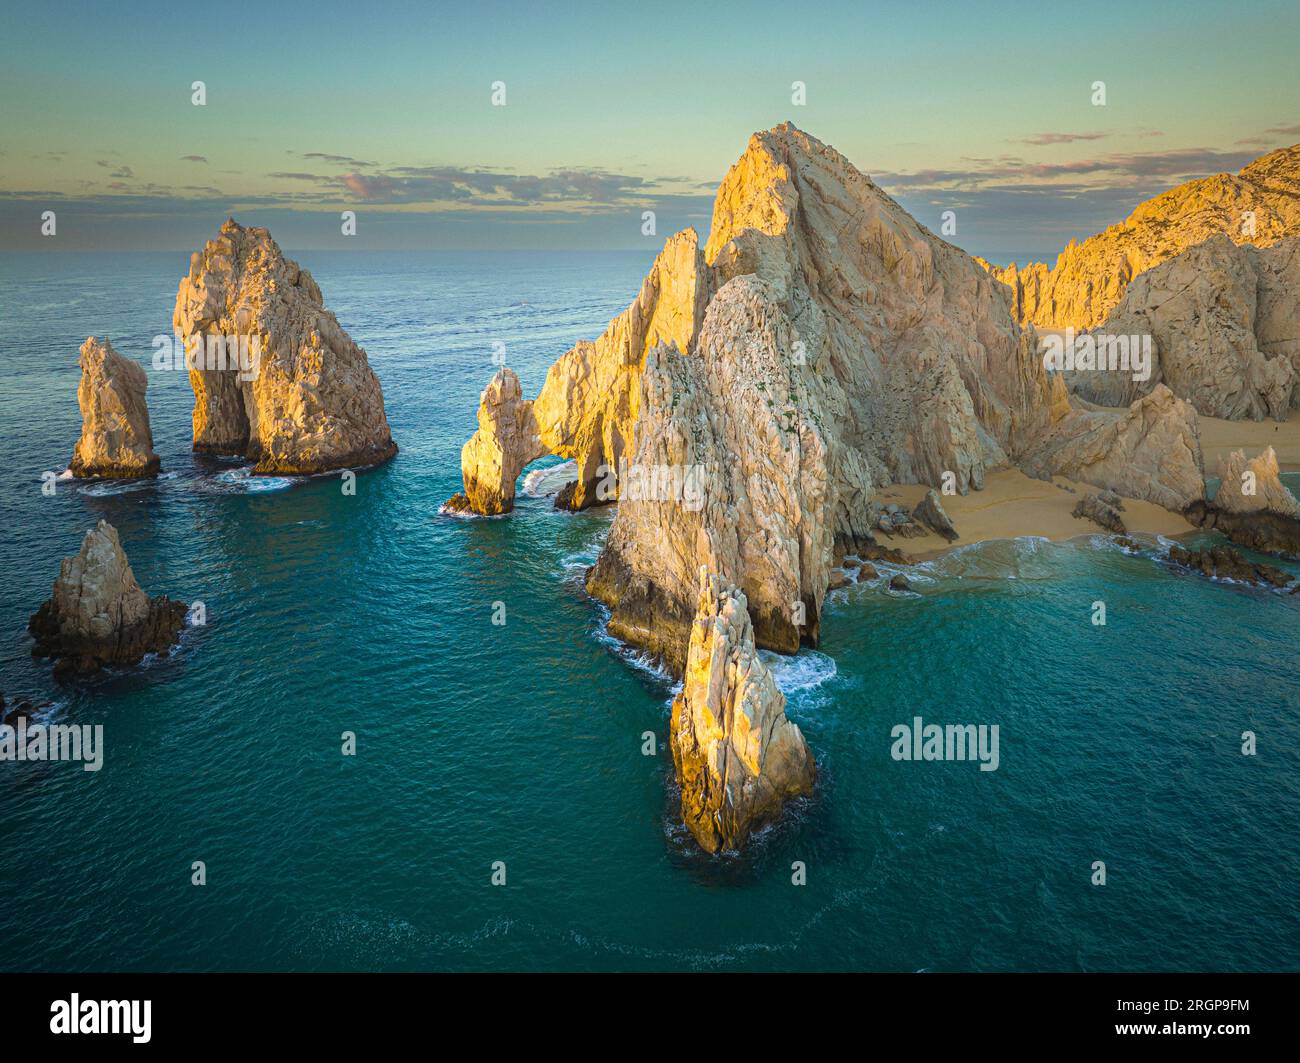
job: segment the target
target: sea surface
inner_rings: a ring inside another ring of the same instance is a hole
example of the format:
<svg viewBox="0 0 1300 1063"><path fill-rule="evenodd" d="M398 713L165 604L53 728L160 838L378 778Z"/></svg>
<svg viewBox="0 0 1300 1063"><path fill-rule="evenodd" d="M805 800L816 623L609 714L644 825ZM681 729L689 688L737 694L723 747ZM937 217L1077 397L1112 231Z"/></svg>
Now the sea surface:
<svg viewBox="0 0 1300 1063"><path fill-rule="evenodd" d="M459 486L459 457L499 342L531 395L551 362L578 339L593 338L637 293L650 254L304 254L297 255L380 376L399 456L342 493L340 478L254 479L241 464L189 454L191 395L185 373L149 370L149 405L165 475L152 483L40 488L43 472L65 470L79 432L77 346L93 332L149 367L154 335L166 333L187 254L0 255L0 691L52 701L50 720L104 725L105 765L0 763L0 968L11 970L1264 970L1300 968L1300 597L1204 580L1089 537L1058 545L1032 539L967 546L917 571L911 596L861 584L830 595L821 650L772 661L819 763L818 791L740 857L704 857L678 824L666 738L672 682L604 635L604 614L580 586L609 526L610 512L556 513L547 497L527 497L504 519L454 519L437 510ZM31 652L25 625L86 530L102 517L115 524L145 590L206 605L208 624L188 629L177 654L82 687L60 687ZM891 760L891 728L919 716L927 723L999 725L1000 766ZM1241 754L1243 731L1257 734L1257 756ZM206 865L206 886L190 884L195 860ZM642 755L645 731L657 735L658 755ZM1092 624L1094 601L1107 605L1106 626ZM1105 862L1106 885L1092 885L1094 861ZM340 752L347 731L356 734L356 756ZM506 885L492 886L494 863L505 863Z"/></svg>

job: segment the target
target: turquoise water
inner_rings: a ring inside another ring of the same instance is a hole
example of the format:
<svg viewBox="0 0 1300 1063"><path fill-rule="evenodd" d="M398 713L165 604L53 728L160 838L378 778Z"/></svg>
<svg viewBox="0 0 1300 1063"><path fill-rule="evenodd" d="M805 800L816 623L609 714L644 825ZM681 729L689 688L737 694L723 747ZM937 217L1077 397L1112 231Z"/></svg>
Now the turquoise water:
<svg viewBox="0 0 1300 1063"><path fill-rule="evenodd" d="M555 514L548 500L524 498L507 519L440 518L498 339L531 394L551 361L577 339L594 337L639 289L648 255L300 254L381 378L399 456L343 495L335 478L251 485L234 465L188 454L191 397L185 374L150 371L150 409L167 479L132 490L62 486L54 499L40 495L40 473L64 470L78 432L76 348L93 331L148 365L151 336L166 332L185 255L0 256L0 690L53 700L60 721L105 725L105 768L94 774L69 764L0 764L0 967L7 969L525 969L1247 970L1300 968L1300 659L1300 598L1206 582L1088 539L1058 546L1031 540L966 548L920 572L914 597L863 585L832 594L821 649L776 666L821 767L818 793L739 860L704 858L676 824L670 755L642 756L642 731L666 738L670 684L611 644L579 580L608 526L609 514ZM30 653L24 624L85 529L101 516L116 524L145 589L207 605L209 626L188 631L175 657L83 688L59 688ZM1001 767L891 761L890 728L918 714L928 722L999 724ZM340 733L356 732L358 756L340 755ZM1090 885L1092 861L1107 862L1108 885ZM1258 756L1239 753L1245 729L1258 733ZM208 885L190 886L192 861L206 862ZM1094 600L1107 601L1108 625L1091 625ZM806 864L807 886L791 885L791 862ZM505 887L489 884L496 860L508 867ZM490 623L499 600L508 622Z"/></svg>

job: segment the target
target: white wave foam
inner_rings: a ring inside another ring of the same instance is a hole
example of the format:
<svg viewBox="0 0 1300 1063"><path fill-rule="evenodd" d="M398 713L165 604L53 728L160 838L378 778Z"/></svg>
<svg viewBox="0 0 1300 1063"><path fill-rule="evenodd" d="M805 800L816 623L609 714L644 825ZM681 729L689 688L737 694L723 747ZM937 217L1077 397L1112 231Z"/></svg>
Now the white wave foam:
<svg viewBox="0 0 1300 1063"><path fill-rule="evenodd" d="M787 695L800 691L815 689L836 676L838 670L834 659L818 651L804 650L793 656L787 656L766 650L759 650L759 657L772 673L779 688Z"/></svg>
<svg viewBox="0 0 1300 1063"><path fill-rule="evenodd" d="M544 468L533 469L525 475L521 493L528 497L536 498L554 496L569 483L579 479L576 460L569 460L564 462Z"/></svg>

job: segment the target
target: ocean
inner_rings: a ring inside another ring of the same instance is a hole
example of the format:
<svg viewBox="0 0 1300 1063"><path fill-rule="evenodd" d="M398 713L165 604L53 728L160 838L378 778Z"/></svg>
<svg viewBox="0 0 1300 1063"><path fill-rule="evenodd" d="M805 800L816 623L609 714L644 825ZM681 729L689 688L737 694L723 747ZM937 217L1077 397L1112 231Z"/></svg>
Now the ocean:
<svg viewBox="0 0 1300 1063"><path fill-rule="evenodd" d="M192 397L185 373L149 370L149 406L164 475L153 483L40 487L43 472L65 470L79 432L77 346L92 332L149 367L153 336L166 333L187 253L0 255L0 691L52 701L51 720L104 725L103 770L66 763L0 763L0 968L7 970L892 970L1294 970L1300 967L1300 598L1197 578L1089 536L1062 545L1030 539L966 546L917 570L913 596L866 584L831 593L821 648L772 663L820 765L817 792L739 857L705 857L677 822L667 732L672 681L604 635L604 613L581 589L612 515L555 513L549 499L523 496L509 517L471 520L439 516L439 505L459 487L459 455L499 348L533 395L551 362L578 339L595 337L636 295L650 253L289 253L308 269L381 378L398 457L342 492L339 477L254 480L241 463L194 457L189 450ZM31 659L26 623L86 530L102 517L116 525L143 588L206 606L208 624L187 629L175 655L80 687L55 685L48 662ZM926 723L999 725L1000 764L893 761L891 728L920 716ZM1257 734L1257 755L1241 754L1243 731ZM356 734L356 756L342 756L343 732ZM1106 626L1091 623L1096 600L1107 603ZM206 885L191 885L193 862L204 862Z"/></svg>

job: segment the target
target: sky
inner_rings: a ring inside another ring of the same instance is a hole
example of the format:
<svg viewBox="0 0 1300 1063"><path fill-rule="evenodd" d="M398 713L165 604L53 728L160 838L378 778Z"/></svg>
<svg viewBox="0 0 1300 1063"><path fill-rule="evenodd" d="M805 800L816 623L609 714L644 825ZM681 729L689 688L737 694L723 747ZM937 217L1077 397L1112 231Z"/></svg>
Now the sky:
<svg viewBox="0 0 1300 1063"><path fill-rule="evenodd" d="M789 121L835 147L935 232L945 209L956 212L955 244L998 261L1049 253L1122 219L1141 201L1194 176L1234 171L1269 150L1300 142L1300 5L1294 3L1001 3L603 2L239 3L34 4L0 0L0 250L193 250L212 237L225 217L268 227L286 249L643 249L689 224L706 233L716 186L754 131ZM342 235L341 212L356 213L356 234ZM55 236L42 236L42 213L56 215ZM655 235L642 234L645 210L655 211ZM1105 82L1106 104L1093 104L1096 81ZM194 82L204 82L205 103L194 104ZM495 83L504 83L504 106L493 105Z"/></svg>

